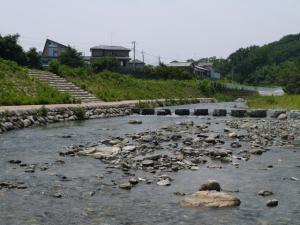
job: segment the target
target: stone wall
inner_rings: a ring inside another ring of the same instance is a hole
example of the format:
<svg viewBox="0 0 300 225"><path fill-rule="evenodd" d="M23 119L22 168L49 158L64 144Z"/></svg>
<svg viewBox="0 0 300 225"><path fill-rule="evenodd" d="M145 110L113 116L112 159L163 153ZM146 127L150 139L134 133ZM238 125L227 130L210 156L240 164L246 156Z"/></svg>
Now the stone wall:
<svg viewBox="0 0 300 225"><path fill-rule="evenodd" d="M0 112L0 134L11 130L25 128L36 125L45 125L51 123L59 122L80 120L102 118L115 117L119 116L123 116L131 114L131 110L132 106L125 104L126 105L106 106L88 106L80 107L82 106L72 107L62 107L51 109L45 107L39 108L41 109L28 110L8 111Z"/></svg>

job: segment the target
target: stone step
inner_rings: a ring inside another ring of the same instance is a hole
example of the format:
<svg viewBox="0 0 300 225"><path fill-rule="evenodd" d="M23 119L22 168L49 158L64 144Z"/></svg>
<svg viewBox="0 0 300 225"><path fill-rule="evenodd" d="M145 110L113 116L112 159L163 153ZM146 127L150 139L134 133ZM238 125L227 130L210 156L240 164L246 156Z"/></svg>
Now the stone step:
<svg viewBox="0 0 300 225"><path fill-rule="evenodd" d="M28 74L34 77L35 77L41 81L48 84L53 87L57 89L58 91L68 93L75 98L80 100L82 102L101 102L95 96L84 90L72 83L68 81L64 78L50 72L46 71L31 70Z"/></svg>

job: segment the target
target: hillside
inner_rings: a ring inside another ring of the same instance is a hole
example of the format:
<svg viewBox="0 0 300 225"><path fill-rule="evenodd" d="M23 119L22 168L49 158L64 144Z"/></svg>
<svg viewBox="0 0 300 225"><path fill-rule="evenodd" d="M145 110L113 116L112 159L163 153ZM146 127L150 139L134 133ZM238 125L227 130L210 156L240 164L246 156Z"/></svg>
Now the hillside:
<svg viewBox="0 0 300 225"><path fill-rule="evenodd" d="M73 102L73 101L69 94L61 93L45 84L44 84L33 78L29 77L27 69L19 66L14 62L6 60L0 59L0 105L40 104L69 103Z"/></svg>
<svg viewBox="0 0 300 225"><path fill-rule="evenodd" d="M289 35L284 37L278 41L260 47L258 46L251 46L247 48L241 48L232 54L226 59L216 60L215 63L216 68L224 75L227 75L228 78L242 83L246 83L254 85L280 85L286 88L287 93L300 93L300 34L296 34L294 35Z"/></svg>

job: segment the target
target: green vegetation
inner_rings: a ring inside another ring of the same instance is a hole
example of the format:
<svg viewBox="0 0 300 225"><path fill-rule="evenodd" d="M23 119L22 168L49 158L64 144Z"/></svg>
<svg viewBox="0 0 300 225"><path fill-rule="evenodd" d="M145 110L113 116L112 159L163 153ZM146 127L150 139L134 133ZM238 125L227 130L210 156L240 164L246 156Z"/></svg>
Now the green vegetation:
<svg viewBox="0 0 300 225"><path fill-rule="evenodd" d="M79 120L83 120L85 119L85 115L86 113L84 108L82 107L75 107L71 109L74 113L74 114L77 118Z"/></svg>
<svg viewBox="0 0 300 225"><path fill-rule="evenodd" d="M226 59L214 59L214 65L220 73L228 78L238 82L254 85L278 85L283 86L288 93L293 94L300 93L300 34L295 35L289 35L284 37L280 40L260 47L258 46L251 46L247 48L242 48L233 53Z"/></svg>
<svg viewBox="0 0 300 225"><path fill-rule="evenodd" d="M69 46L68 46L62 54L60 55L58 60L60 64L72 67L80 67L84 66L84 61L82 55L82 53L78 52L77 51L77 50Z"/></svg>
<svg viewBox="0 0 300 225"><path fill-rule="evenodd" d="M248 102L247 103L249 107L254 108L263 108L267 109L274 108L295 109L300 109L300 95L285 95L283 96L253 96L248 98Z"/></svg>
<svg viewBox="0 0 300 225"><path fill-rule="evenodd" d="M69 94L61 93L55 89L48 86L29 76L27 70L17 65L15 62L4 60L0 58L0 105L9 105L32 104L43 104L66 103L70 103L74 101Z"/></svg>
<svg viewBox="0 0 300 225"><path fill-rule="evenodd" d="M160 100L144 101L139 101L138 104L136 104L137 107L142 108L153 108L162 107L178 105L191 104L195 104L199 103L199 100L195 98L191 98L187 99L167 99L164 101Z"/></svg>
<svg viewBox="0 0 300 225"><path fill-rule="evenodd" d="M175 99L173 98L181 99L207 97L216 97L223 100L232 100L243 95L249 95L250 93L231 91L226 90L221 83L204 80L198 80L194 79L186 80L175 80L171 79L167 80L141 79L136 78L130 75L115 73L108 71L104 71L95 75L90 68L72 68L62 65L55 64L55 66L50 65L50 70L56 70L58 74L82 88L96 95L100 99L105 101L128 100L166 99Z"/></svg>

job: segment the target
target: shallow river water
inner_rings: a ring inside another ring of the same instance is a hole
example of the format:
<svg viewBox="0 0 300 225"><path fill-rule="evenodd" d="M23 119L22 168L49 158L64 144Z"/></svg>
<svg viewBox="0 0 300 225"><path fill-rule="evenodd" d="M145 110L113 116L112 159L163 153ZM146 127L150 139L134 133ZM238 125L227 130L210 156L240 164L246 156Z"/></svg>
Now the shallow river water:
<svg viewBox="0 0 300 225"><path fill-rule="evenodd" d="M25 189L0 189L0 225L25 225L29 224L56 225L86 224L121 225L150 225L163 224L167 225L180 224L188 225L215 224L300 224L300 182L288 178L293 177L300 178L300 158L299 149L289 149L275 148L258 157L253 157L247 162L239 161L241 167L237 168L230 164L213 163L223 166L221 169L209 169L205 164L197 171L181 171L171 175L175 179L170 186L164 187L153 184L141 184L129 191L120 189L113 183L128 179L122 171L108 168L100 161L95 159L74 157L60 157L58 153L66 146L73 144L80 144L93 143L106 138L161 128L179 121L193 120L197 124L205 124L210 117L142 116L133 116L115 118L53 124L44 127L30 128L5 133L0 135L0 181L23 182L29 188ZM239 207L223 209L191 208L182 208L178 202L184 197L173 195L177 191L188 193L192 193L198 190L199 186L209 179L214 179L219 181L223 189L231 192L242 201ZM27 164L38 164L35 173L25 173L24 168L8 163L11 159L19 160ZM224 120L229 118L214 118L210 120L213 130L224 130ZM279 200L279 207L271 208L266 207L266 200L273 198ZM269 190L275 193L269 198L264 198L256 194L261 190ZM128 125L128 119L138 119L143 121L143 125ZM52 194L61 193L62 198L55 198ZM136 172L141 176L147 177L147 173ZM64 160L66 164L61 164L56 160ZM48 166L48 170L40 170L44 166ZM86 196L90 192L94 192L94 196ZM99 183L99 176L104 178ZM233 106L226 103L226 107ZM64 175L68 179L61 179ZM216 105L220 108L225 105ZM194 104L191 108L197 108ZM274 166L268 169L268 165Z"/></svg>

